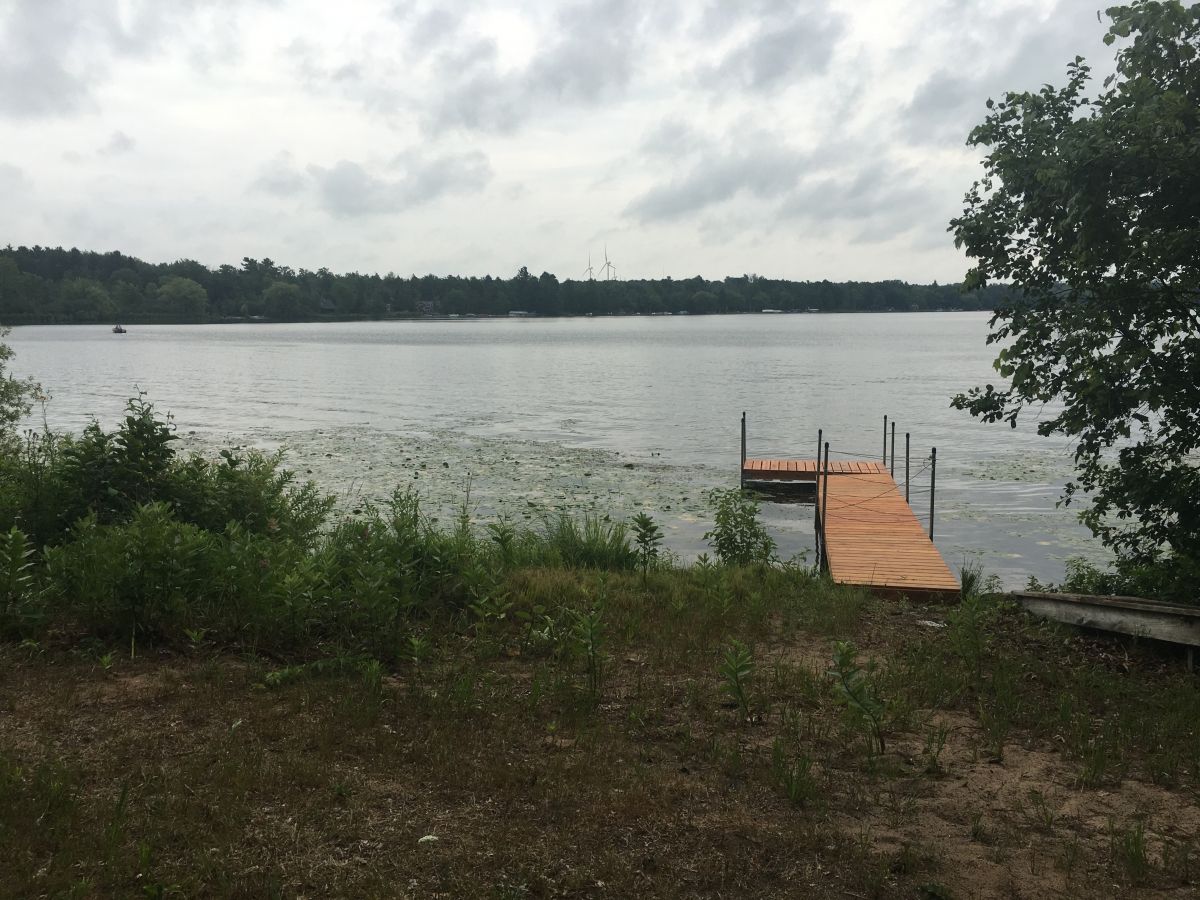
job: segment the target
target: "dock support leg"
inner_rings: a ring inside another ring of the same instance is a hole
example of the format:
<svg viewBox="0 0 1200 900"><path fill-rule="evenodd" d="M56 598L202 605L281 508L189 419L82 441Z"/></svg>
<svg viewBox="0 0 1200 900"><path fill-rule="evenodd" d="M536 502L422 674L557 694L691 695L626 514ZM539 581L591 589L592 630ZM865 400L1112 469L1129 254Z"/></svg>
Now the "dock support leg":
<svg viewBox="0 0 1200 900"><path fill-rule="evenodd" d="M741 463L739 468L740 476L739 486L744 489L745 477L745 464L747 456L746 441L746 414L743 410L741 420Z"/></svg>
<svg viewBox="0 0 1200 900"><path fill-rule="evenodd" d="M882 461L885 468L887 464L887 443L888 421L888 416L885 414L883 418L883 448Z"/></svg>
<svg viewBox="0 0 1200 900"><path fill-rule="evenodd" d="M935 446L931 453L931 477L930 500L929 527L929 537L932 542L934 536L935 489L936 487L936 468L937 452Z"/></svg>
<svg viewBox="0 0 1200 900"><path fill-rule="evenodd" d="M894 419L891 424L891 450L890 454L891 458L890 469L890 474L894 480L895 470L895 447L896 427Z"/></svg>
<svg viewBox="0 0 1200 900"><path fill-rule="evenodd" d="M822 548L821 568L825 570L829 569L829 563L825 538L825 526L827 515L828 482L829 476L829 444L827 441L824 445L824 457L822 485L822 496L819 501L822 540L821 544Z"/></svg>
<svg viewBox="0 0 1200 900"><path fill-rule="evenodd" d="M821 451L823 436L823 429L818 430L818 451L815 461L814 484L814 546L816 557L816 564L819 569L821 556L821 522L820 513L821 461Z"/></svg>
<svg viewBox="0 0 1200 900"><path fill-rule="evenodd" d="M905 498L907 504L910 500L910 433L905 433L905 450L906 454L905 465Z"/></svg>

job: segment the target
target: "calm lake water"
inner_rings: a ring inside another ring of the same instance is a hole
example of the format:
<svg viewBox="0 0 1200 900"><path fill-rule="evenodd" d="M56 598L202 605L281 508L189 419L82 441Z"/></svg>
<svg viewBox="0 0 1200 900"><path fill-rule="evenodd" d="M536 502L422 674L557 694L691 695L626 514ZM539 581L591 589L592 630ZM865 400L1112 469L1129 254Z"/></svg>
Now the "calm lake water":
<svg viewBox="0 0 1200 900"><path fill-rule="evenodd" d="M109 426L120 418L125 400L141 388L159 408L172 411L185 443L204 452L226 443L286 450L289 464L337 495L346 513L387 497L396 486L417 488L432 515L446 516L466 499L477 522L501 516L534 522L557 510L608 512L619 518L645 508L666 526L669 546L686 559L705 549L702 535L710 524L704 490L738 483L739 415L748 412L750 456L814 456L819 427L842 456L880 458L884 414L897 420L898 476L903 466L904 431L912 434L913 473L923 469L930 447L938 447L935 540L951 567L977 563L1015 587L1030 575L1057 580L1069 555L1104 559L1099 547L1056 498L1072 467L1066 442L1038 437L1031 427L985 426L948 406L952 393L996 378L986 345L987 313L934 313L438 321L284 325L134 326L122 337L99 325L14 328L15 373L35 375L53 397L47 413L51 427L80 430L93 416ZM812 546L811 506L767 503L763 514L786 556ZM913 478L914 502L923 521L928 517L928 470Z"/></svg>

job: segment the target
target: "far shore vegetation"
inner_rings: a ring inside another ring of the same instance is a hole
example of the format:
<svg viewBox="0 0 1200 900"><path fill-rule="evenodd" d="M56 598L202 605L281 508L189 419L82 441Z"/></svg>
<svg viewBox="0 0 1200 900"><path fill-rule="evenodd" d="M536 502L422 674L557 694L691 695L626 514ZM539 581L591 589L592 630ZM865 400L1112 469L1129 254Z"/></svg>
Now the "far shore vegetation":
<svg viewBox="0 0 1200 900"><path fill-rule="evenodd" d="M348 273L294 269L267 259L243 259L239 265L222 265L213 269L191 259L155 265L118 252L95 252L58 248L11 246L0 249L0 321L7 325L91 323L194 323L232 321L345 321L436 316L506 316L511 312L550 316L758 313L765 309L786 312L920 311L993 309L1009 292L1003 285L967 295L959 284L911 284L897 280L874 282L791 281L746 275L714 281L698 277L624 280L563 278L544 271L538 276L523 267L510 278Z"/></svg>

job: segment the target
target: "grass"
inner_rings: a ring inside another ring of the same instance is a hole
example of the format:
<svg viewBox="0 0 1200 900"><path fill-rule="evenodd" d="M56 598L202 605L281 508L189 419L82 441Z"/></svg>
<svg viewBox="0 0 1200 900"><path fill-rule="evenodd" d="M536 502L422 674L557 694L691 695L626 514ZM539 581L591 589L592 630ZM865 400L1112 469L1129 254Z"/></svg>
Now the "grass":
<svg viewBox="0 0 1200 900"><path fill-rule="evenodd" d="M659 569L620 569L510 568L495 586L504 604L410 626L394 659L340 652L283 664L258 654L220 650L204 635L184 648L146 648L131 661L121 644L102 666L103 647L75 648L53 636L0 648L0 895L291 896L301 895L460 896L983 896L1054 891L1097 898L1118 890L1194 891L1198 686L1151 656L1095 663L1095 645L988 602L969 614L883 602L833 586L800 568ZM988 712L1007 717L1002 756L997 761ZM943 630L921 625L930 618L949 619Z"/></svg>

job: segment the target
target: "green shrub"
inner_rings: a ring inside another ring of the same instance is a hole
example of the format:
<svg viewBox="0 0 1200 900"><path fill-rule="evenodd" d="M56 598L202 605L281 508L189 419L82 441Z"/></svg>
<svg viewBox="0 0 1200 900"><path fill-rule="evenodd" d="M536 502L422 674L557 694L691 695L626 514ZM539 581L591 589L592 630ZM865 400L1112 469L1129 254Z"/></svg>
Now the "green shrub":
<svg viewBox="0 0 1200 900"><path fill-rule="evenodd" d="M153 406L141 396L127 401L127 413L120 427L114 432L105 432L95 420L89 424L78 439L67 442L61 455L62 470L65 492L63 512L66 526L70 526L90 511L101 525L126 521L138 506L165 498L168 474L175 455L170 443L176 439L170 417L160 418L155 415Z"/></svg>
<svg viewBox="0 0 1200 900"><path fill-rule="evenodd" d="M633 517L632 525L644 583L647 577L650 566L659 559L660 551L660 546L663 540L663 534L661 529L648 514L642 512Z"/></svg>
<svg viewBox="0 0 1200 900"><path fill-rule="evenodd" d="M73 528L70 542L46 551L45 560L50 589L68 614L93 633L103 637L126 639L133 645L142 638L154 640L178 635L190 620L189 607L210 602L218 580L213 566L217 558L214 536L193 525L176 521L165 504L149 504L136 510L127 524L104 526L91 514Z"/></svg>
<svg viewBox="0 0 1200 900"><path fill-rule="evenodd" d="M334 498L322 496L314 483L296 485L294 472L282 468L282 456L225 449L220 452L220 462L212 462L196 455L177 461L170 471L160 498L171 503L178 518L211 531L220 531L232 522L255 533L272 534L307 545L326 522Z"/></svg>
<svg viewBox="0 0 1200 900"><path fill-rule="evenodd" d="M771 562L774 556L775 543L758 519L759 504L748 494L739 489L715 489L706 494L714 510L714 528L703 536L723 564L736 566Z"/></svg>
<svg viewBox="0 0 1200 900"><path fill-rule="evenodd" d="M326 520L333 501L321 495L313 484L296 485L295 474L281 467L281 456L225 449L215 463L195 454L184 457L176 454L174 428L169 415L161 418L141 395L127 403L127 414L115 431L106 431L93 421L78 438L29 431L24 442L0 462L0 528L18 525L40 546L55 545L67 539L73 526L89 514L101 525L126 523L146 503L165 503L177 520L217 533L233 522L255 533L273 534L303 543L311 542Z"/></svg>

